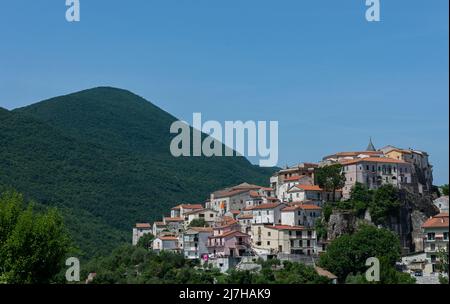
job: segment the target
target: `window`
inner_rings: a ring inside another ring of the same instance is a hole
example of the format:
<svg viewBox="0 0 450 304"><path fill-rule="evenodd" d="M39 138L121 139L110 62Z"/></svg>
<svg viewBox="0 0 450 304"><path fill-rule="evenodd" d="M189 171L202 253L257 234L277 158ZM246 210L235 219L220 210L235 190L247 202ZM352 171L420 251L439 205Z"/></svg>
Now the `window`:
<svg viewBox="0 0 450 304"><path fill-rule="evenodd" d="M370 169L369 165L366 165L366 170L369 171Z"/></svg>
<svg viewBox="0 0 450 304"><path fill-rule="evenodd" d="M428 240L435 240L435 233L428 233Z"/></svg>
<svg viewBox="0 0 450 304"><path fill-rule="evenodd" d="M270 237L271 236L271 232L269 232L266 234Z"/></svg>
<svg viewBox="0 0 450 304"><path fill-rule="evenodd" d="M444 232L443 237L444 240L448 240L448 236L450 234L448 232Z"/></svg>
<svg viewBox="0 0 450 304"><path fill-rule="evenodd" d="M270 245L270 241L267 241L267 245Z"/></svg>
<svg viewBox="0 0 450 304"><path fill-rule="evenodd" d="M430 250L433 251L435 250L435 244L434 243L430 245Z"/></svg>

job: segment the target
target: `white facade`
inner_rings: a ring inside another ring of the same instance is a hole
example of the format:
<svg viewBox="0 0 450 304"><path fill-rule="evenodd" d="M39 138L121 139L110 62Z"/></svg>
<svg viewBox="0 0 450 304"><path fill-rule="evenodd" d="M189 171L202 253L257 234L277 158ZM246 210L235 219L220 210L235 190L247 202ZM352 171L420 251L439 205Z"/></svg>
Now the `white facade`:
<svg viewBox="0 0 450 304"><path fill-rule="evenodd" d="M141 237L146 234L152 233L152 229L150 225L151 224L136 224L136 226L137 227L133 228L132 240L132 244L133 246L137 245L138 242L140 238Z"/></svg>
<svg viewBox="0 0 450 304"><path fill-rule="evenodd" d="M275 203L273 204L265 204L255 207L251 208L252 216L253 214L252 224L281 224L281 211L286 205L282 203Z"/></svg>

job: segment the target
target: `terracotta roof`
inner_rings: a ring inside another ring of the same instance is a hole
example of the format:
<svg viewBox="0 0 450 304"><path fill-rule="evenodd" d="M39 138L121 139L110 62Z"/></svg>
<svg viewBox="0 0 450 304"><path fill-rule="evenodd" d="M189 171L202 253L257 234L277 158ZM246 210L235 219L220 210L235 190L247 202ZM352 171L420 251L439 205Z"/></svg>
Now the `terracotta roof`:
<svg viewBox="0 0 450 304"><path fill-rule="evenodd" d="M348 151L344 152L340 152L324 157L326 158L330 158L333 156L345 157L349 157L353 156L356 157L356 156L364 154L365 155L381 155L385 154L381 151Z"/></svg>
<svg viewBox="0 0 450 304"><path fill-rule="evenodd" d="M249 192L250 197L254 198L258 198L262 196L256 191L252 190L250 191Z"/></svg>
<svg viewBox="0 0 450 304"><path fill-rule="evenodd" d="M178 238L173 236L160 236L159 239L165 241L178 241Z"/></svg>
<svg viewBox="0 0 450 304"><path fill-rule="evenodd" d="M167 225L163 222L154 222L154 225L159 226L165 226Z"/></svg>
<svg viewBox="0 0 450 304"><path fill-rule="evenodd" d="M303 176L293 176L291 177L286 178L284 179L285 183L287 181L297 181Z"/></svg>
<svg viewBox="0 0 450 304"><path fill-rule="evenodd" d="M272 209L277 207L281 205L281 203L265 203L267 204L263 204L256 206L246 208L246 210L255 210L268 209Z"/></svg>
<svg viewBox="0 0 450 304"><path fill-rule="evenodd" d="M280 225L265 225L266 228L280 230L305 230L305 227L303 226L298 226Z"/></svg>
<svg viewBox="0 0 450 304"><path fill-rule="evenodd" d="M231 220L223 222L218 226L214 227L214 229L219 229L228 227L236 224L237 222L238 224L238 221L233 219L234 220Z"/></svg>
<svg viewBox="0 0 450 304"><path fill-rule="evenodd" d="M197 209L192 211L186 212L185 211L184 215L189 215L193 214L200 213L208 211L217 213L218 212L214 210L209 208L206 208L202 209Z"/></svg>
<svg viewBox="0 0 450 304"><path fill-rule="evenodd" d="M185 220L181 217L166 217L164 220L167 222L178 222L183 221Z"/></svg>
<svg viewBox="0 0 450 304"><path fill-rule="evenodd" d="M368 157L364 158L360 158L351 160L346 160L341 162L342 165L347 165L354 164L362 162L383 163L389 163L402 164L406 164L408 163L404 161L386 157Z"/></svg>
<svg viewBox="0 0 450 304"><path fill-rule="evenodd" d="M324 190L317 185L305 185L299 184L294 186L288 191L290 191L294 188L298 188L302 190L309 191L322 191Z"/></svg>
<svg viewBox="0 0 450 304"><path fill-rule="evenodd" d="M136 223L136 228L151 228L151 225L148 223Z"/></svg>
<svg viewBox="0 0 450 304"><path fill-rule="evenodd" d="M251 190L257 190L262 188L261 186L249 184L247 183L243 183L232 187L219 190L213 193L214 197L216 198L220 198L232 196L250 191Z"/></svg>
<svg viewBox="0 0 450 304"><path fill-rule="evenodd" d="M300 208L306 210L322 210L322 208L316 205L312 204L304 204L300 205Z"/></svg>
<svg viewBox="0 0 450 304"><path fill-rule="evenodd" d="M242 214L238 216L238 219L252 219L253 217L253 215L251 214Z"/></svg>
<svg viewBox="0 0 450 304"><path fill-rule="evenodd" d="M332 280L338 279L337 278L337 276L327 270L317 266L316 265L315 269L317 273L321 276L327 277L328 278Z"/></svg>
<svg viewBox="0 0 450 304"><path fill-rule="evenodd" d="M249 237L249 235L241 232L242 231L233 230L231 231L229 231L222 234L221 235L211 236L208 238L220 238L229 236L233 235L244 236Z"/></svg>
<svg viewBox="0 0 450 304"><path fill-rule="evenodd" d="M211 232L211 233L213 232L213 228L209 227L192 227L188 228L198 232Z"/></svg>
<svg viewBox="0 0 450 304"><path fill-rule="evenodd" d="M322 210L322 208L313 204L298 204L296 205L290 206L285 208L280 211L284 212L295 211L300 209L307 210Z"/></svg>
<svg viewBox="0 0 450 304"><path fill-rule="evenodd" d="M230 210L229 212L233 214L237 215L241 213L241 211L237 210Z"/></svg>
<svg viewBox="0 0 450 304"><path fill-rule="evenodd" d="M273 191L273 188L269 187L262 187L261 190L266 191Z"/></svg>
<svg viewBox="0 0 450 304"><path fill-rule="evenodd" d="M185 209L203 209L203 206L200 204L180 204L180 205L173 207L172 210L178 210L182 208Z"/></svg>
<svg viewBox="0 0 450 304"><path fill-rule="evenodd" d="M422 228L448 228L449 226L449 213L441 213L437 215L428 219L422 226Z"/></svg>

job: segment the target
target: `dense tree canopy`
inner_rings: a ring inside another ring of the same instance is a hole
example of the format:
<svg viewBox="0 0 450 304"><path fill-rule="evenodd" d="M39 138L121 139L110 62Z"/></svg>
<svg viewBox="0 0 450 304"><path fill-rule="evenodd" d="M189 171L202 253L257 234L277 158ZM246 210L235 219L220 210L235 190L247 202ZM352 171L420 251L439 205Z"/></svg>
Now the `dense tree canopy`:
<svg viewBox="0 0 450 304"><path fill-rule="evenodd" d="M210 284L214 283L225 284L286 284L329 283L329 279L318 275L314 268L300 263L286 262L282 263L278 260L258 261L261 266L261 271L243 271L234 269L230 270L225 274L207 264L201 266L199 261L185 259L183 255L165 251L158 253L129 245L118 248L107 257L94 259L82 269L84 278L90 273L97 273L93 283L106 284L114 283L135 284L149 283L156 284Z"/></svg>
<svg viewBox="0 0 450 304"><path fill-rule="evenodd" d="M209 226L205 220L206 219L200 218L196 219L195 219L190 222L189 227L205 227Z"/></svg>
<svg viewBox="0 0 450 304"><path fill-rule="evenodd" d="M345 176L342 171L342 165L338 164L334 164L315 169L315 176L317 184L323 189L333 193L333 201L336 201L336 197L335 194L336 190L341 189L345 184Z"/></svg>
<svg viewBox="0 0 450 304"><path fill-rule="evenodd" d="M340 281L344 282L350 274L352 275L364 274L368 267L365 264L367 259L371 257L375 257L379 259L381 264L381 283L397 283L393 280L403 280L403 276L394 269L395 263L399 260L401 251L400 243L398 237L390 231L385 229L381 229L367 225L362 225L356 233L352 234L346 234L341 236L336 239L327 247L327 251L320 258L319 264L333 273L338 276ZM354 277L348 279L352 281Z"/></svg>
<svg viewBox="0 0 450 304"><path fill-rule="evenodd" d="M44 213L38 213L34 211L32 205L26 206L22 195L12 191L1 194L0 199L0 282L11 283L49 283L53 281L64 265L64 259L70 248L70 238L66 232L60 215L55 209L51 209Z"/></svg>

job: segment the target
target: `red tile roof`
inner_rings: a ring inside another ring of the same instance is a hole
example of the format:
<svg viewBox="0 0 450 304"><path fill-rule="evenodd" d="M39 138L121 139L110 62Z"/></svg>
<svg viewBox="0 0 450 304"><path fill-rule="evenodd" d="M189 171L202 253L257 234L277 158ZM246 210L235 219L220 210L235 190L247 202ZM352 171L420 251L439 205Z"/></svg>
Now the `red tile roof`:
<svg viewBox="0 0 450 304"><path fill-rule="evenodd" d="M305 185L299 184L294 186L288 191L291 191L294 187L302 190L309 191L322 191L324 190L317 185Z"/></svg>
<svg viewBox="0 0 450 304"><path fill-rule="evenodd" d="M238 216L238 219L252 219L253 217L253 215L251 214L242 214Z"/></svg>
<svg viewBox="0 0 450 304"><path fill-rule="evenodd" d="M209 227L191 227L188 229L196 230L194 231L201 232L211 232L211 233L213 232L213 228Z"/></svg>
<svg viewBox="0 0 450 304"><path fill-rule="evenodd" d="M154 225L159 226L165 226L167 225L163 222L154 222Z"/></svg>
<svg viewBox="0 0 450 304"><path fill-rule="evenodd" d="M250 191L249 192L250 197L254 198L258 198L262 196L256 191L252 190Z"/></svg>
<svg viewBox="0 0 450 304"><path fill-rule="evenodd" d="M208 238L219 238L226 237L234 235L240 236L249 237L249 235L236 230L231 230L233 231L229 231L222 234L221 235L211 236Z"/></svg>
<svg viewBox="0 0 450 304"><path fill-rule="evenodd" d="M166 217L164 220L167 222L178 222L183 221L185 220L181 217Z"/></svg>
<svg viewBox="0 0 450 304"><path fill-rule="evenodd" d="M284 179L285 183L287 181L297 181L303 176L293 176L291 177L286 178Z"/></svg>
<svg viewBox="0 0 450 304"><path fill-rule="evenodd" d="M173 207L172 210L179 210L180 208L187 209L203 209L203 206L200 204L180 204L180 205Z"/></svg>
<svg viewBox="0 0 450 304"><path fill-rule="evenodd" d="M313 204L298 204L296 205L290 206L285 208L280 211L284 212L295 211L300 209L307 210L322 210L322 208Z"/></svg>
<svg viewBox="0 0 450 304"><path fill-rule="evenodd" d="M343 165L348 165L355 164L363 162L382 163L402 164L406 164L408 163L402 160L399 160L391 158L383 157L367 157L365 158L361 158L350 160L345 160L340 163Z"/></svg>
<svg viewBox="0 0 450 304"><path fill-rule="evenodd" d="M173 236L161 236L158 238L164 241L178 241L178 238Z"/></svg>
<svg viewBox="0 0 450 304"><path fill-rule="evenodd" d="M433 217L432 217L425 222L422 226L422 228L448 228L449 226L449 213L441 213L437 215Z"/></svg>
<svg viewBox="0 0 450 304"><path fill-rule="evenodd" d="M266 191L273 191L273 188L269 187L262 187L261 190Z"/></svg>
<svg viewBox="0 0 450 304"><path fill-rule="evenodd" d="M136 228L140 228L143 229L147 228L151 228L151 225L148 223L136 223Z"/></svg>

